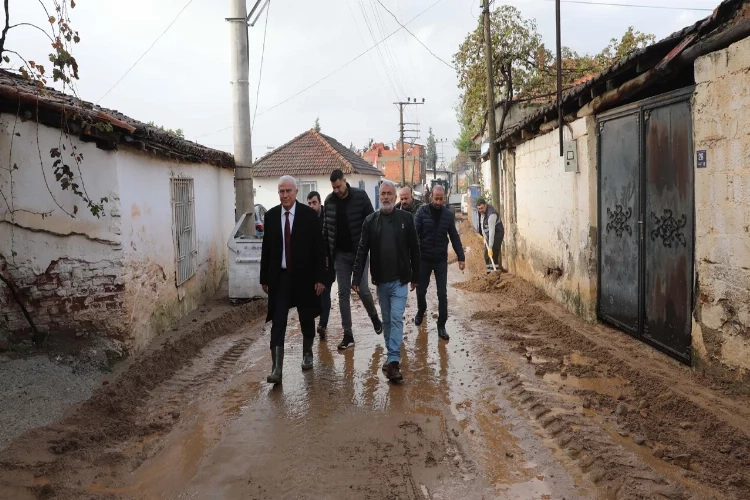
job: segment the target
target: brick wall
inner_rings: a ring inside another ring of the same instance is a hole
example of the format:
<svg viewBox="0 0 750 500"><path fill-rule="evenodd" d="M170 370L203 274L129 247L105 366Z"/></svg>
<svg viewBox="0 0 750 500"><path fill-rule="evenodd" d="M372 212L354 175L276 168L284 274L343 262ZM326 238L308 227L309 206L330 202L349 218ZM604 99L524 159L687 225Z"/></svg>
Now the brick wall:
<svg viewBox="0 0 750 500"><path fill-rule="evenodd" d="M105 260L90 262L63 258L51 262L44 272L38 273L29 267L16 267L4 260L0 260L0 269L4 275L12 278L38 328L62 334L73 334L80 332L103 334L118 338L124 333L121 319L124 287L122 276L122 263L117 260ZM7 287L3 286L0 290L0 332L24 334L30 331L27 321L13 299Z"/></svg>
<svg viewBox="0 0 750 500"><path fill-rule="evenodd" d="M750 378L750 39L745 39L723 50L712 53L697 60L695 64L696 89L693 97L694 150L706 150L707 168L695 169L696 237L695 257L697 298L693 329L693 345L696 363L725 376L733 374L740 379Z"/></svg>

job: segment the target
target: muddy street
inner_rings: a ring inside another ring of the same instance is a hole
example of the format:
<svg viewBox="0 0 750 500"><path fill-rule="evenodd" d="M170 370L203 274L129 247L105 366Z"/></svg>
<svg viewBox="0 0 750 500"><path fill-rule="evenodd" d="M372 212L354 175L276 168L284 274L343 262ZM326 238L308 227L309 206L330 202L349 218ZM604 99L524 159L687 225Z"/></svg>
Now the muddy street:
<svg viewBox="0 0 750 500"><path fill-rule="evenodd" d="M376 335L359 300L352 301L356 347L342 352L335 349L341 334L335 290L327 343L316 340L314 370L301 371L301 335L294 320L290 320L283 384L275 387L264 382L271 363L268 348L270 327L257 318L230 335L214 333L189 361L164 355L158 361L166 369L176 362L178 367L135 399L133 385L102 387L110 406L103 411L85 403L54 425L28 432L0 452L0 498L259 498L501 498L506 499L647 498L750 498L748 481L750 414L746 395L731 388L712 390L691 379L690 371L620 333L579 322L549 302L541 292L508 275L478 273L477 256L472 256L465 274L450 265L448 342L437 339L435 288L429 288L427 321L415 328L416 297L411 292L406 311L402 384L389 383L381 369L386 356L381 336ZM159 365L136 381L148 385L147 377L159 378Z"/></svg>

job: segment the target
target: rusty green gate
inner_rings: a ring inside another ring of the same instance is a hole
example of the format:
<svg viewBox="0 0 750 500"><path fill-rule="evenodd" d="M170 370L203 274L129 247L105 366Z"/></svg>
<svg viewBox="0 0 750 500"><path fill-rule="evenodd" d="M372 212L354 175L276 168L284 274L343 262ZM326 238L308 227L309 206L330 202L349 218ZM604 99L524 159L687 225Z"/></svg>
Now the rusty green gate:
<svg viewBox="0 0 750 500"><path fill-rule="evenodd" d="M690 99L693 88L688 88L632 104L600 115L597 123L598 151L599 288L597 311L600 318L686 363L691 362L691 337L693 298L694 214L694 184L692 130Z"/></svg>

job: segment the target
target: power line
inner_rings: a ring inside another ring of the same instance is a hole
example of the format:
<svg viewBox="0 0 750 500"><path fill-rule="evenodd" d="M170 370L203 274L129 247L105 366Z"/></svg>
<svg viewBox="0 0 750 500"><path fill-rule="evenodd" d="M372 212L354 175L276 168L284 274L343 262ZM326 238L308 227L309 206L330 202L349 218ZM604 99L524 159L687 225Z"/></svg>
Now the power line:
<svg viewBox="0 0 750 500"><path fill-rule="evenodd" d="M336 69L289 97L260 113L259 116L272 110L284 104L293 99L322 82L346 67L360 58L404 28L400 27L387 36L365 50ZM407 26L443 1L444 0L437 0L403 25ZM231 124L230 126L204 134L195 137L196 139L202 137L227 130L233 127Z"/></svg>
<svg viewBox="0 0 750 500"><path fill-rule="evenodd" d="M146 50L135 62L109 90L101 97L96 101L96 105L107 96L129 73L145 56L156 44L166 33L175 23L177 20L192 2L194 0L188 0L184 6L178 13L172 21L166 28L154 41Z"/></svg>
<svg viewBox="0 0 750 500"><path fill-rule="evenodd" d="M639 4L612 3L588 1L584 0L559 0L563 3L581 4L585 5L614 6L618 7L641 8L651 9L670 10L700 11L710 12L714 9L706 8L677 7L669 6L649 5ZM545 0L550 2L556 0Z"/></svg>
<svg viewBox="0 0 750 500"><path fill-rule="evenodd" d="M438 56L429 49L422 41L400 22L396 16L379 0L376 1L394 18L394 20L403 28L416 40L434 57L455 71L455 67Z"/></svg>
<svg viewBox="0 0 750 500"><path fill-rule="evenodd" d="M260 65L259 73L259 77L257 89L256 94L256 101L253 119L252 123L251 130L254 130L255 121L257 117L257 113L259 98L259 93L261 82L265 48L267 30L268 20L270 13L270 0L266 11L266 16L264 30L262 49Z"/></svg>

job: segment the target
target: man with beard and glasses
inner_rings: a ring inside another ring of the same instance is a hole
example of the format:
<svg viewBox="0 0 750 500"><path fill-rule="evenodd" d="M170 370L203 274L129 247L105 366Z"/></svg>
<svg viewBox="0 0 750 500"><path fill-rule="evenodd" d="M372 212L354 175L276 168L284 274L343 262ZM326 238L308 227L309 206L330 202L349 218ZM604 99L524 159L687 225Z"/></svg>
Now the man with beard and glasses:
<svg viewBox="0 0 750 500"><path fill-rule="evenodd" d="M422 206L415 216L415 225L419 240L421 251L421 260L419 266L419 282L417 292L418 310L414 320L416 327L421 325L427 308L426 294L432 272L436 282L438 302L438 318L437 327L439 339L450 340L445 327L448 314L447 300L448 246L449 239L457 256L460 270L465 270L465 257L460 238L455 223L455 214L444 206L446 196L444 188L439 185L434 185L432 192L430 204Z"/></svg>
<svg viewBox="0 0 750 500"><path fill-rule="evenodd" d="M407 284L411 282L411 291L416 288L419 271L420 250L412 215L408 212L395 209L396 187L391 181L383 181L380 188L380 210L368 216L364 222L358 247L351 289L358 293L362 282L366 283L366 265L369 253L372 282L376 287L383 320L383 332L387 353L386 363L383 367L389 380L397 382L403 379L400 369L401 345L403 337L403 317L408 293Z"/></svg>
<svg viewBox="0 0 750 500"><path fill-rule="evenodd" d="M333 261L338 287L339 305L344 336L338 347L341 351L355 346L352 328L351 307L350 301L352 276L357 248L365 218L374 212L368 195L364 190L352 187L347 183L343 173L339 168L331 172L330 179L333 192L327 196L324 206L324 225L323 232L329 251L329 256ZM367 260L363 264L365 271L363 280L357 292L372 322L375 333L380 334L383 330L382 323L378 315L366 276Z"/></svg>

